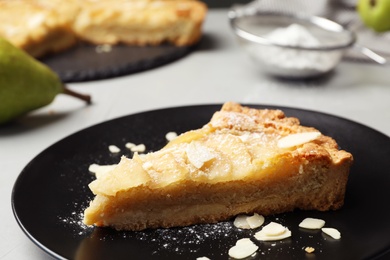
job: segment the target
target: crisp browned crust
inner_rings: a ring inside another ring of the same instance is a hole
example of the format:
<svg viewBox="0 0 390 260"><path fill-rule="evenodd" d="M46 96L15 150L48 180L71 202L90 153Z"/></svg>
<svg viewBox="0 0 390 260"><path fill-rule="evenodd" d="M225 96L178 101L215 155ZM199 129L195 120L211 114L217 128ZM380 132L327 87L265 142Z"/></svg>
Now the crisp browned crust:
<svg viewBox="0 0 390 260"><path fill-rule="evenodd" d="M96 196L85 213L85 223L100 226L110 226L117 229L138 230L149 228L183 226L201 223L212 223L230 218L238 214L255 212L266 215L291 211L295 209L324 211L339 209L343 204L350 166L352 162L352 154L338 149L337 144L332 138L322 135L316 139L297 146L286 148L279 148L274 144L281 137L296 133L318 131L313 128L300 126L298 119L285 117L281 110L260 110L243 107L234 103L226 103L220 111L215 113L210 122L201 129L190 131L180 136L161 150L144 156L136 156L131 160L123 158L118 167L106 175L101 176L89 185ZM188 149L194 142L219 154L198 167L194 167Z"/></svg>

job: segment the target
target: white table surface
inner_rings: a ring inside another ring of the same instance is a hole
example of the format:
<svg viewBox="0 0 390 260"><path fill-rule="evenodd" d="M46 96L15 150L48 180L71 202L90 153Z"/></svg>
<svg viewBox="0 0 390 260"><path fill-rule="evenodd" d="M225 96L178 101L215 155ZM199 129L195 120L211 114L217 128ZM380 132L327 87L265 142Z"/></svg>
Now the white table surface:
<svg viewBox="0 0 390 260"><path fill-rule="evenodd" d="M135 74L106 80L69 84L72 89L91 94L93 98L93 105L87 106L78 100L60 94L52 104L29 115L8 126L0 127L0 197L2 230L0 234L0 259L44 259L50 257L29 240L18 226L11 209L11 193L15 180L25 165L48 146L68 135L84 128L106 120L143 111L174 106L201 104L220 103L227 101L296 107L329 113L359 122L390 136L390 68L375 65L343 61L332 75L325 79L308 82L294 82L278 81L261 73L261 68L255 67L238 46L230 30L225 9L214 9L209 11L204 27L204 40L198 49L182 59L161 67Z"/></svg>

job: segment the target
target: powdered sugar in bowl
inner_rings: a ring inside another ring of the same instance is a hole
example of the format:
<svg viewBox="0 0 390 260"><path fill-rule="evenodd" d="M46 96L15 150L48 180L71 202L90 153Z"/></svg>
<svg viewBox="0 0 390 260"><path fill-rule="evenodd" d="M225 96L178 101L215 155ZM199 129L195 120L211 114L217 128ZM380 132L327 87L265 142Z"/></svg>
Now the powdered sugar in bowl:
<svg viewBox="0 0 390 260"><path fill-rule="evenodd" d="M338 24L324 18L313 16L308 16L297 14L284 14L268 12L262 12L252 9L231 10L229 14L232 29L236 34L240 44L250 55L263 71L276 76L288 78L306 78L313 77L325 74L334 69L341 59L345 50L353 46L356 40L355 34Z"/></svg>

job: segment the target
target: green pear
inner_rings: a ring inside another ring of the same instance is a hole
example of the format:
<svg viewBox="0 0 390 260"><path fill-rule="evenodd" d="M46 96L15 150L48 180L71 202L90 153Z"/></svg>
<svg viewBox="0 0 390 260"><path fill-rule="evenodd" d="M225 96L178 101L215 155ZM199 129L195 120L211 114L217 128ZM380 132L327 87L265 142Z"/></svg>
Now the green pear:
<svg viewBox="0 0 390 260"><path fill-rule="evenodd" d="M358 2L357 9L360 16L365 25L369 27L378 32L384 32L390 30L390 0L359 0Z"/></svg>
<svg viewBox="0 0 390 260"><path fill-rule="evenodd" d="M0 124L11 120L27 113L33 110L47 105L52 102L56 95L60 93L68 94L82 99L90 104L90 96L76 93L66 88L56 73L44 64L40 62L22 50L14 46L5 39L0 38Z"/></svg>

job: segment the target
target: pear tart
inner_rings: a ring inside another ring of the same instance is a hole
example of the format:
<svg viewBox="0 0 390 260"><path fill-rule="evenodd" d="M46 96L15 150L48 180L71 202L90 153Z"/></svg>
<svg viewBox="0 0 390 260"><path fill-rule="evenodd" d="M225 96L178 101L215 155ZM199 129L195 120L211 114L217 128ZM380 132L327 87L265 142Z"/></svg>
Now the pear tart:
<svg viewBox="0 0 390 260"><path fill-rule="evenodd" d="M79 41L85 41L94 44L107 44L112 45L120 43L139 46L148 45L158 45L166 42L178 46L186 46L193 45L201 39L201 28L207 12L207 7L203 2L195 0L119 0L115 1L107 0L14 0L0 0L0 37L5 38L16 46L26 51L34 57L41 57L51 53L63 51L73 46Z"/></svg>
<svg viewBox="0 0 390 260"><path fill-rule="evenodd" d="M73 25L73 30L80 39L96 44L114 44L123 43L133 45L156 45L168 42L178 46L191 45L197 42L201 36L201 27L206 14L207 8L203 2L191 0L128 0L124 0L118 1L114 5L112 1L101 1L84 1L77 19Z"/></svg>
<svg viewBox="0 0 390 260"><path fill-rule="evenodd" d="M49 53L62 51L71 47L76 43L76 38L71 28L71 18L65 15L57 9L42 4L37 0L11 0L13 1L0 0L0 37L5 38L15 46L24 50L34 57L40 57Z"/></svg>
<svg viewBox="0 0 390 260"><path fill-rule="evenodd" d="M96 196L84 213L84 223L88 225L109 226L119 230L141 230L149 228L183 226L201 223L212 223L230 218L241 213L257 213L266 215L292 211L296 209L325 211L338 209L343 205L349 169L353 159L351 154L339 149L335 140L322 134L314 128L301 126L298 119L285 116L281 110L261 110L244 107L238 104L229 102L224 104L221 110L215 113L209 123L199 129L186 132L180 135L158 151L142 155L135 153L132 159L122 157L118 165L97 174L97 179L90 183L89 187Z"/></svg>

